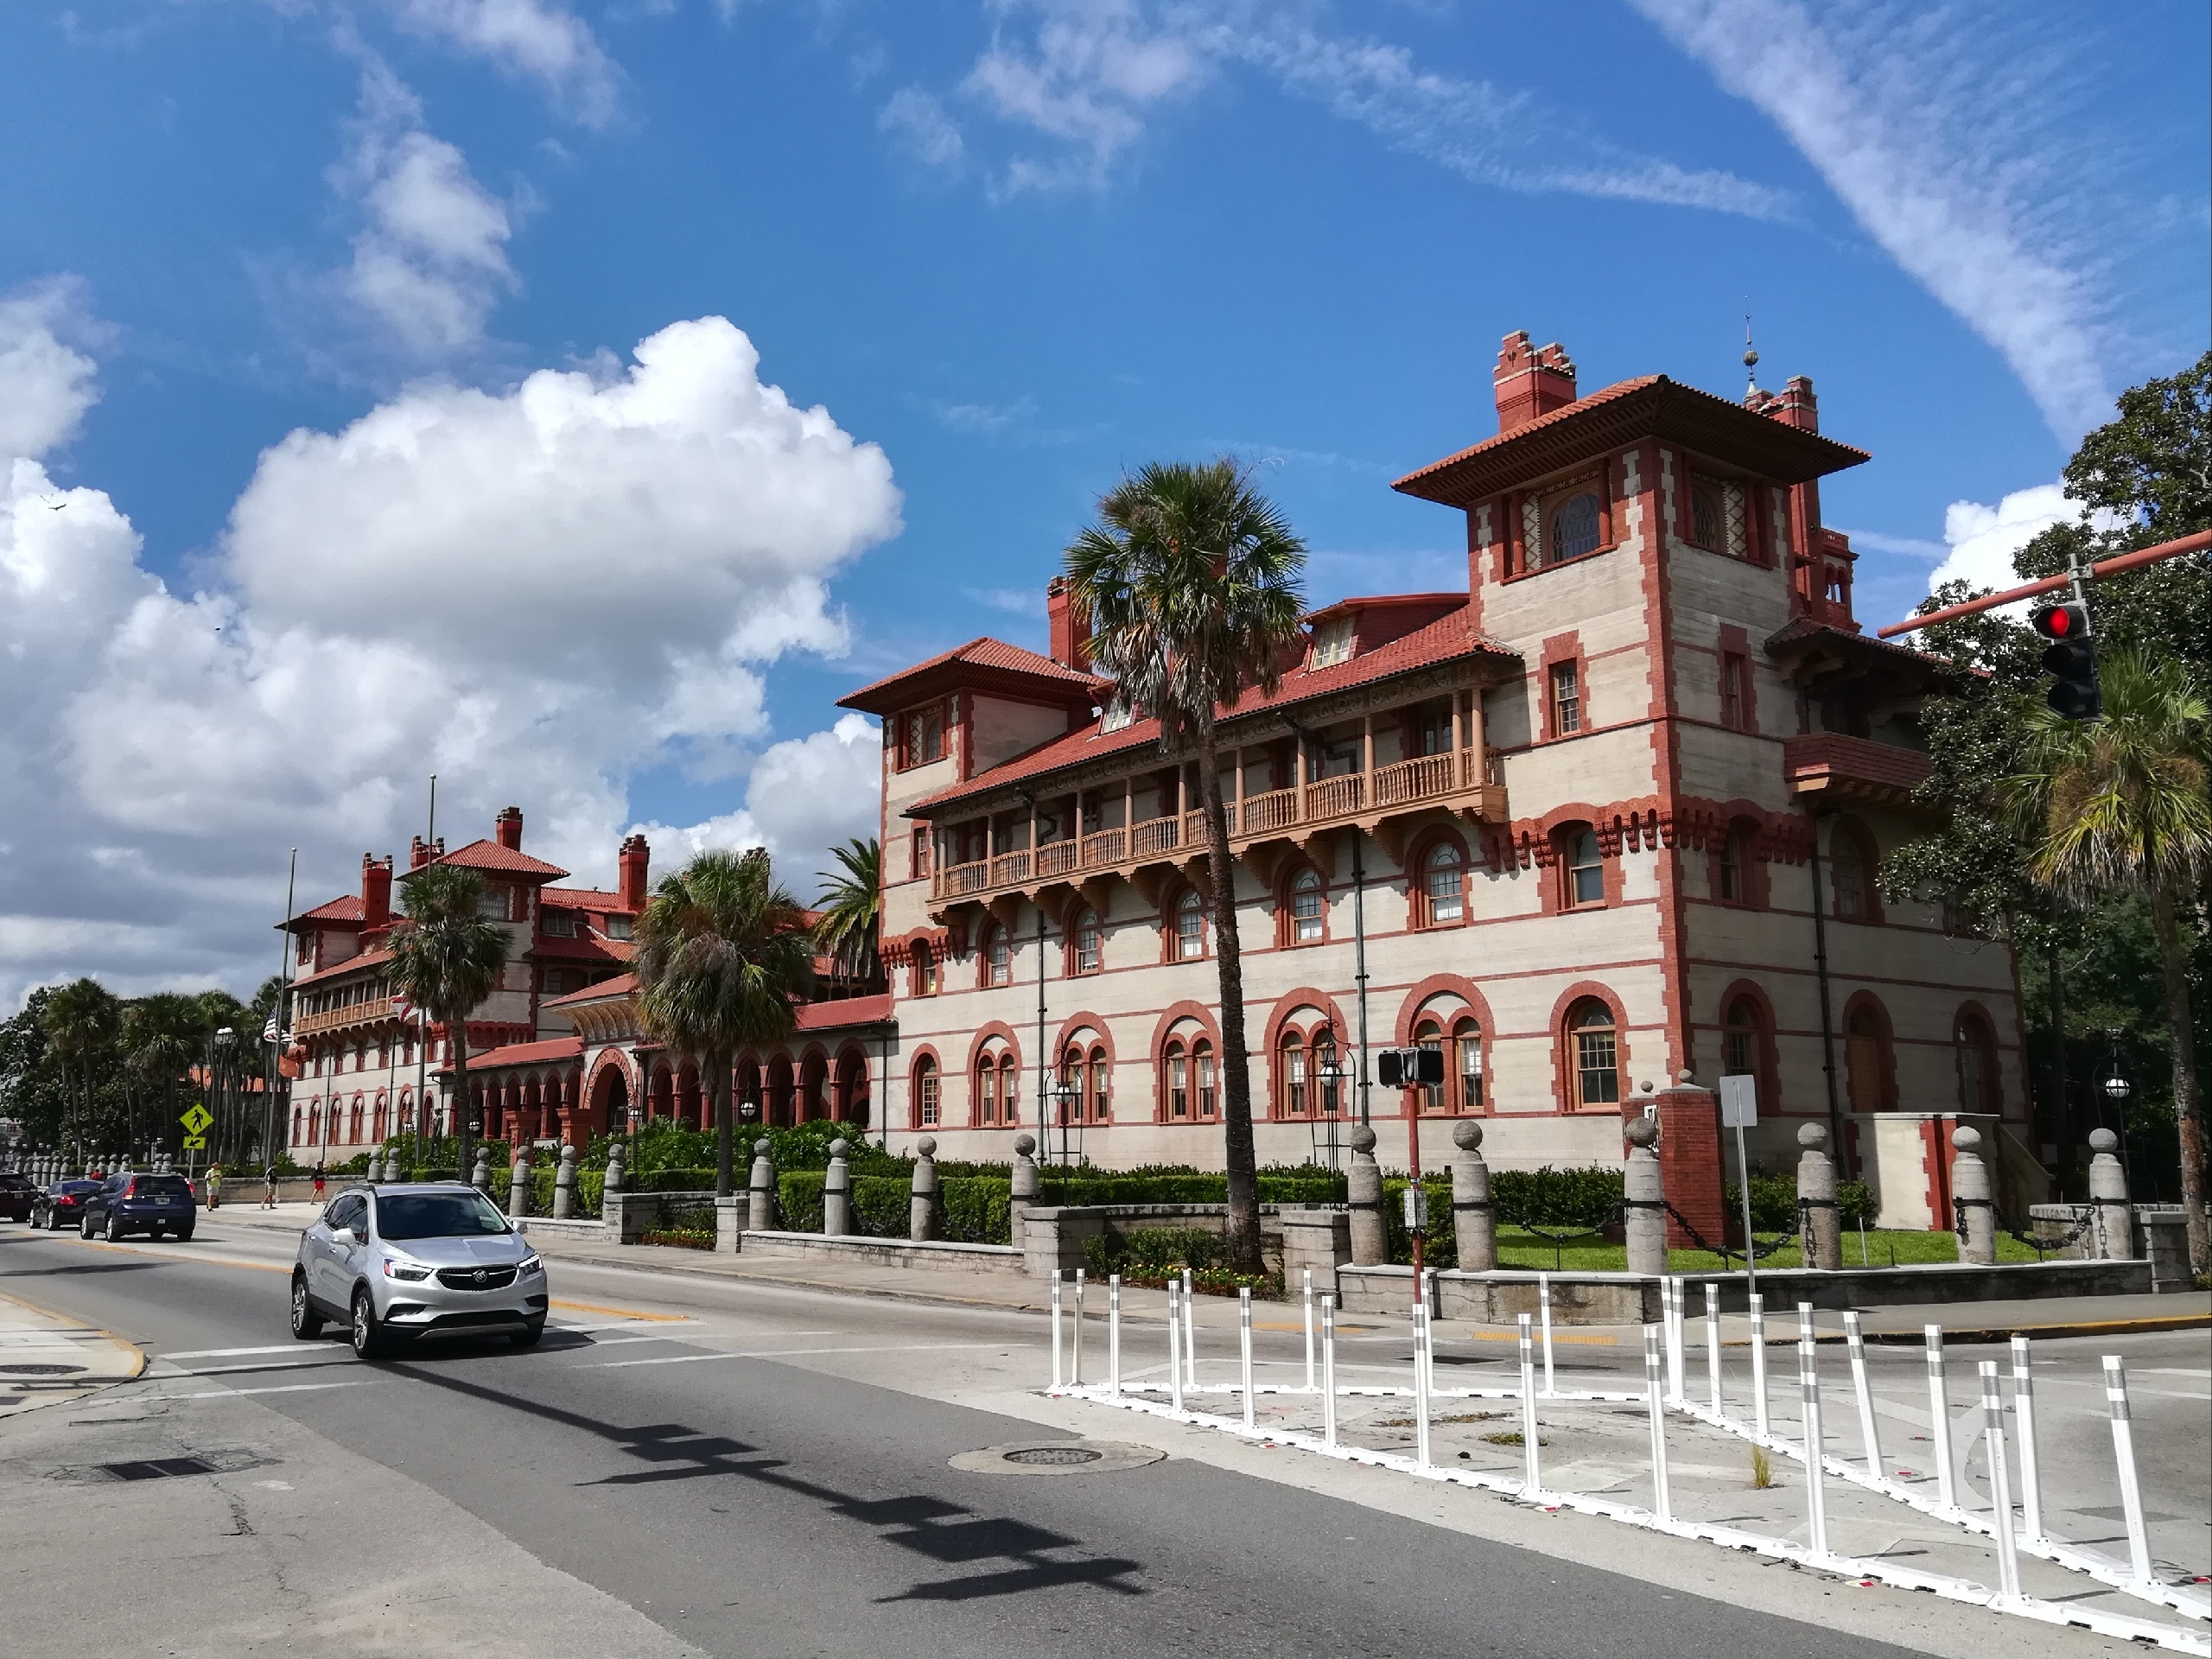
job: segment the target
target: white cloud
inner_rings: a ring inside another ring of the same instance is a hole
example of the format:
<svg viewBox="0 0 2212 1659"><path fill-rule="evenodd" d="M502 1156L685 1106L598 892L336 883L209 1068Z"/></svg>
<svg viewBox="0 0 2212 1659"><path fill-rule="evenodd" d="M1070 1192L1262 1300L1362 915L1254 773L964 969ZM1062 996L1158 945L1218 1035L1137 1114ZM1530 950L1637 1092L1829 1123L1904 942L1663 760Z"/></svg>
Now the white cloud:
<svg viewBox="0 0 2212 1659"><path fill-rule="evenodd" d="M84 414L98 399L95 362L65 342L95 330L83 303L81 285L67 278L37 283L0 296L0 462L16 456L39 457L75 435Z"/></svg>
<svg viewBox="0 0 2212 1659"><path fill-rule="evenodd" d="M588 124L602 125L613 118L619 102L620 75L587 24L570 12L540 0L391 0L402 25L419 35L441 40L514 73L538 80L563 99L576 117Z"/></svg>
<svg viewBox="0 0 2212 1659"><path fill-rule="evenodd" d="M1015 423L1027 423L1035 416L1039 407L1034 398L1026 395L1010 404L1001 405L980 403L933 402L931 408L933 417L949 430L970 435L995 434Z"/></svg>
<svg viewBox="0 0 2212 1659"><path fill-rule="evenodd" d="M512 230L508 207L478 183L460 149L423 130L421 105L384 65L372 59L364 69L356 143L334 177L360 204L366 222L354 240L354 258L344 283L349 296L413 353L432 357L465 350L480 342L490 314L502 298L520 286L505 251Z"/></svg>
<svg viewBox="0 0 2212 1659"><path fill-rule="evenodd" d="M1045 596L1041 589L1022 588L981 588L970 587L962 588L963 594L973 602L1013 615L1041 619L1046 613Z"/></svg>
<svg viewBox="0 0 2212 1659"><path fill-rule="evenodd" d="M2029 203L2056 198L2049 158L2037 153L2033 111L2046 95L1991 48L1999 29L1938 12L1901 22L1893 12L1831 13L1822 19L1794 0L1631 0L1682 48L1706 64L1723 87L1765 112L1821 174L1864 228L1897 263L2000 353L2033 396L2052 430L2069 442L2108 415L2112 404L2102 365L2103 332L2090 283L2078 259Z"/></svg>
<svg viewBox="0 0 2212 1659"><path fill-rule="evenodd" d="M963 156L965 141L938 97L918 86L909 86L894 92L878 113L878 129L892 136L900 149L925 166L946 169L957 168Z"/></svg>
<svg viewBox="0 0 2212 1659"><path fill-rule="evenodd" d="M899 499L884 454L760 380L753 344L726 320L675 323L638 345L633 362L540 372L503 391L435 384L408 388L337 433L296 431L265 452L217 548L213 590L176 594L143 570L136 531L98 490L58 491L36 460L15 460L0 493L0 1000L55 976L93 970L130 989L197 976L245 983L260 976L289 848L300 848L302 903L351 888L362 850L399 850L421 823L426 774L440 774L439 829L452 840L485 833L499 805L524 805L531 851L606 883L634 773L671 761L734 772L770 737L761 695L767 664L791 649L841 649L844 635L823 585L846 561L899 530ZM875 741L842 723L834 731L769 747L752 766L746 810L779 846L875 821Z"/></svg>
<svg viewBox="0 0 2212 1659"><path fill-rule="evenodd" d="M2014 569L2013 556L2036 536L2055 524L2079 521L2082 505L2067 497L2061 484L2051 482L2005 494L1995 506L1964 500L1952 503L1946 510L1943 537L1948 553L1929 577L1930 592L1945 582L1963 581L1982 589L2000 589L2018 585L2021 580Z"/></svg>

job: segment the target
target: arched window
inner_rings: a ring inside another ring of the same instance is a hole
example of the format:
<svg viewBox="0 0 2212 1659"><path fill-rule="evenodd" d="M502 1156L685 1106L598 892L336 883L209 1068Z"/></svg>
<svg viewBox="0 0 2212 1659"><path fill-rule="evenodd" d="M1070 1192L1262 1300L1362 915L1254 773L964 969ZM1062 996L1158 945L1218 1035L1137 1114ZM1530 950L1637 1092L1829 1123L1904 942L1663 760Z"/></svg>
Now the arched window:
<svg viewBox="0 0 2212 1659"><path fill-rule="evenodd" d="M1464 919L1463 865L1459 848L1449 841L1438 842L1427 855L1423 875L1427 925L1433 926L1458 924Z"/></svg>
<svg viewBox="0 0 2212 1659"><path fill-rule="evenodd" d="M1169 1121L1182 1122L1190 1120L1192 1104L1189 1058L1181 1041L1171 1041L1164 1052L1165 1088Z"/></svg>
<svg viewBox="0 0 2212 1659"><path fill-rule="evenodd" d="M1880 920L1872 885L1872 849L1860 828L1848 821L1838 821L1830 842L1830 877L1834 900L1833 913L1840 920L1872 922Z"/></svg>
<svg viewBox="0 0 2212 1659"><path fill-rule="evenodd" d="M1280 1112L1283 1116L1306 1116L1308 1108L1305 1044L1301 1035L1294 1030L1286 1030L1280 1038L1277 1074Z"/></svg>
<svg viewBox="0 0 2212 1659"><path fill-rule="evenodd" d="M1415 1108L1421 1114L1437 1114L1446 1109L1448 1081L1444 1084L1418 1085L1415 1091ZM1440 1027L1432 1020L1425 1020L1416 1026L1414 1033L1414 1046L1436 1053L1441 1065L1444 1048L1443 1036Z"/></svg>
<svg viewBox="0 0 2212 1659"><path fill-rule="evenodd" d="M1217 1112L1217 1096L1214 1053L1209 1041L1200 1038L1192 1045L1192 1065L1196 1096L1195 1103L1198 1117L1203 1120L1213 1120Z"/></svg>
<svg viewBox="0 0 2212 1659"><path fill-rule="evenodd" d="M302 1132L303 1113L296 1108L292 1115L290 1144L296 1146L302 1143Z"/></svg>
<svg viewBox="0 0 2212 1659"><path fill-rule="evenodd" d="M1863 1003L1851 1011L1846 1027L1846 1063L1847 1093L1853 1113L1873 1113L1884 1109L1889 1103L1889 1055L1885 1023L1871 1003Z"/></svg>
<svg viewBox="0 0 2212 1659"><path fill-rule="evenodd" d="M373 1110L372 1120L372 1141L380 1145L387 1137L387 1106L380 1097Z"/></svg>
<svg viewBox="0 0 2212 1659"><path fill-rule="evenodd" d="M1605 904L1605 882L1599 842L1594 830L1585 827L1571 832L1566 844L1565 870L1567 903L1570 907L1596 906Z"/></svg>
<svg viewBox="0 0 2212 1659"><path fill-rule="evenodd" d="M1085 1096L1091 1122L1103 1123L1111 1120L1109 1067L1104 1047L1099 1046L1092 1047L1086 1062Z"/></svg>
<svg viewBox="0 0 2212 1659"><path fill-rule="evenodd" d="M913 1072L914 1118L917 1128L936 1127L941 1121L940 1078L936 1061L931 1056L925 1055L917 1060Z"/></svg>
<svg viewBox="0 0 2212 1659"><path fill-rule="evenodd" d="M1102 964L1102 925L1096 911L1086 907L1079 912L1075 923L1075 971L1079 974L1098 973Z"/></svg>
<svg viewBox="0 0 2212 1659"><path fill-rule="evenodd" d="M996 1056L987 1052L978 1060L975 1086L975 1121L981 1125L995 1125L998 1120L998 1071Z"/></svg>
<svg viewBox="0 0 2212 1659"><path fill-rule="evenodd" d="M1722 520L1718 501L1710 489L1699 485L1691 489L1691 541L1699 547L1714 550L1720 550Z"/></svg>
<svg viewBox="0 0 2212 1659"><path fill-rule="evenodd" d="M1552 519L1548 563L1555 563L1599 550L1601 536L1601 503L1596 493L1586 491L1573 494L1555 511Z"/></svg>
<svg viewBox="0 0 2212 1659"><path fill-rule="evenodd" d="M1618 1105L1621 1096L1618 1032L1612 1011L1601 1001L1592 997L1575 1003L1568 1014L1569 1061L1573 1073L1573 1099L1577 1107L1595 1108Z"/></svg>
<svg viewBox="0 0 2212 1659"><path fill-rule="evenodd" d="M1955 1047L1957 1075L1959 1110L1967 1113L1993 1112L1998 1110L1997 1071L1993 1045L1986 1025L1973 1013L1961 1013L1955 1025Z"/></svg>
<svg viewBox="0 0 2212 1659"><path fill-rule="evenodd" d="M1291 903L1294 940L1300 944L1322 940L1325 930L1323 883L1318 872L1309 867L1300 871L1292 885Z"/></svg>
<svg viewBox="0 0 2212 1659"><path fill-rule="evenodd" d="M912 948L912 981L914 988L913 995L928 996L937 995L939 989L938 966L935 955L928 944L917 943Z"/></svg>
<svg viewBox="0 0 2212 1659"><path fill-rule="evenodd" d="M1452 1040L1455 1061L1452 1070L1457 1079L1457 1110L1465 1113L1478 1113L1485 1109L1481 1033L1478 1024L1472 1018L1462 1018L1454 1024Z"/></svg>
<svg viewBox="0 0 2212 1659"><path fill-rule="evenodd" d="M1177 901L1174 914L1175 954L1178 959L1202 958L1205 953L1205 922L1203 899L1195 889L1185 889Z"/></svg>
<svg viewBox="0 0 2212 1659"><path fill-rule="evenodd" d="M1012 974L1010 939L1005 927L994 924L987 931L985 944L985 984L989 987L1002 987L1011 983Z"/></svg>
<svg viewBox="0 0 2212 1659"><path fill-rule="evenodd" d="M398 1097L394 1122L394 1132L399 1134L410 1133L413 1127L413 1104L410 1091L403 1090ZM531 1127L526 1125L525 1138Z"/></svg>
<svg viewBox="0 0 2212 1659"><path fill-rule="evenodd" d="M1749 997L1738 997L1728 1006L1724 1017L1722 1074L1735 1076L1756 1076L1759 1071L1760 1024L1758 1009Z"/></svg>
<svg viewBox="0 0 2212 1659"><path fill-rule="evenodd" d="M1001 1052L999 1060L998 1095L1002 1124L1010 1127L1020 1122L1018 1075L1017 1063L1011 1051Z"/></svg>
<svg viewBox="0 0 2212 1659"><path fill-rule="evenodd" d="M1071 1045L1064 1051L1056 1083L1056 1119L1062 1125L1084 1122L1085 1111L1084 1055L1080 1047Z"/></svg>

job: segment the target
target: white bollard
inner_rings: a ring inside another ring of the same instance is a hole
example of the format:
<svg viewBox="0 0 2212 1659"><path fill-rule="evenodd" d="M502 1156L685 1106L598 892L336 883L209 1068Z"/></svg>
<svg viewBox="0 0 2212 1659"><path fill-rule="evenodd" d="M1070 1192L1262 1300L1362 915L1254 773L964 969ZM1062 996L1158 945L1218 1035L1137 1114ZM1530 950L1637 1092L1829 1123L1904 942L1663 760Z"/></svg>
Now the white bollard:
<svg viewBox="0 0 2212 1659"><path fill-rule="evenodd" d="M1181 1289L1179 1281L1170 1278L1167 1288L1167 1313L1168 1370L1172 1409L1179 1414L1185 1409L1185 1392L1180 1356Z"/></svg>
<svg viewBox="0 0 2212 1659"><path fill-rule="evenodd" d="M1417 1305L1414 1312L1414 1395L1417 1467L1424 1471L1431 1467L1430 1389L1429 1375L1431 1334L1427 1307Z"/></svg>
<svg viewBox="0 0 2212 1659"><path fill-rule="evenodd" d="M1427 1335L1424 1354L1423 1370L1426 1387L1433 1396L1436 1390L1434 1339L1431 1302L1425 1299L1417 1310L1417 1315Z"/></svg>
<svg viewBox="0 0 2212 1659"><path fill-rule="evenodd" d="M1770 1441L1768 1372L1763 1295L1755 1292L1748 1297L1753 1381L1755 1438L1763 1445Z"/></svg>
<svg viewBox="0 0 2212 1659"><path fill-rule="evenodd" d="M1051 1293L1052 1389L1058 1392L1065 1386L1063 1370L1063 1280L1061 1269L1054 1269L1052 1276Z"/></svg>
<svg viewBox="0 0 2212 1659"><path fill-rule="evenodd" d="M1305 1388L1311 1394L1316 1388L1314 1299L1312 1270L1308 1268L1303 1271L1303 1294Z"/></svg>
<svg viewBox="0 0 2212 1659"><path fill-rule="evenodd" d="M1846 1311L1844 1320L1868 1478L1878 1482L1884 1478L1876 1417L1867 1369L1860 1318L1857 1310Z"/></svg>
<svg viewBox="0 0 2212 1659"><path fill-rule="evenodd" d="M1186 1386L1193 1389L1198 1386L1195 1351L1195 1292L1192 1270L1185 1267L1181 1275L1183 1315L1184 1369Z"/></svg>
<svg viewBox="0 0 2212 1659"><path fill-rule="evenodd" d="M1985 1446L1989 1468L2000 1585L1999 1603L2018 1601L2020 1595L2020 1582L2003 1421L2003 1408L1995 1361L1982 1361L1977 1365L1984 1415Z"/></svg>
<svg viewBox="0 0 2212 1659"><path fill-rule="evenodd" d="M1121 1394L1121 1275L1117 1273L1109 1275L1109 1398L1118 1399Z"/></svg>
<svg viewBox="0 0 2212 1659"><path fill-rule="evenodd" d="M2040 1496L2039 1450L2037 1440L2029 1338L2015 1335L2011 1343L2015 1418L2018 1436L2024 1536L2031 1545L2044 1540Z"/></svg>
<svg viewBox="0 0 2212 1659"><path fill-rule="evenodd" d="M1073 1315L1071 1367L1071 1386L1078 1387L1082 1385L1085 1282L1085 1269L1078 1268L1075 1269L1072 1312Z"/></svg>
<svg viewBox="0 0 2212 1659"><path fill-rule="evenodd" d="M1807 1315L1799 1342L1801 1408L1804 1433L1808 1495L1808 1541L1816 1561L1829 1558L1824 1497L1824 1435L1822 1431L1816 1350L1809 1319L1809 1304L1802 1304L1801 1310Z"/></svg>
<svg viewBox="0 0 2212 1659"><path fill-rule="evenodd" d="M1709 1283L1705 1286L1706 1354L1710 1409L1716 1419L1723 1416L1723 1398L1720 1319L1718 1286Z"/></svg>
<svg viewBox="0 0 2212 1659"><path fill-rule="evenodd" d="M1520 1382L1522 1432L1523 1439L1523 1498L1541 1503L1543 1493L1539 1469L1540 1427L1535 1405L1534 1345L1529 1316L1524 1313L1518 1316L1517 1325Z"/></svg>
<svg viewBox="0 0 2212 1659"><path fill-rule="evenodd" d="M1667 1312L1668 1397L1670 1402L1681 1403L1685 1402L1685 1339L1686 1287L1681 1276L1671 1276L1662 1280L1662 1285L1671 1290L1671 1296L1663 1303Z"/></svg>
<svg viewBox="0 0 2212 1659"><path fill-rule="evenodd" d="M1335 1381L1335 1293L1325 1293L1322 1298L1322 1390L1324 1446L1332 1450L1337 1445L1337 1402Z"/></svg>
<svg viewBox="0 0 2212 1659"><path fill-rule="evenodd" d="M1255 1427L1252 1318L1249 1287L1239 1287L1240 1389L1243 1400L1243 1420L1245 1429L1251 1432Z"/></svg>
<svg viewBox="0 0 2212 1659"><path fill-rule="evenodd" d="M1544 1392L1547 1396L1555 1395L1551 1299L1548 1274L1539 1273L1539 1295L1541 1325Z"/></svg>
<svg viewBox="0 0 2212 1659"><path fill-rule="evenodd" d="M2152 1580L2152 1564L2132 1438L2132 1427L2123 1358L2107 1355L2102 1361L2113 1443L2133 1576L2138 1584L2150 1584Z"/></svg>
<svg viewBox="0 0 2212 1659"><path fill-rule="evenodd" d="M1956 1511L1957 1504L1950 1435L1950 1418L1945 1376L1942 1327L1930 1323L1923 1327L1930 1408L1930 1455L1936 1465L1939 1504L1944 1511Z"/></svg>
<svg viewBox="0 0 2212 1659"><path fill-rule="evenodd" d="M1654 1485L1654 1513L1662 1522L1672 1522L1665 1433L1665 1408L1662 1398L1662 1326L1648 1325L1644 1328L1644 1361L1648 1424Z"/></svg>

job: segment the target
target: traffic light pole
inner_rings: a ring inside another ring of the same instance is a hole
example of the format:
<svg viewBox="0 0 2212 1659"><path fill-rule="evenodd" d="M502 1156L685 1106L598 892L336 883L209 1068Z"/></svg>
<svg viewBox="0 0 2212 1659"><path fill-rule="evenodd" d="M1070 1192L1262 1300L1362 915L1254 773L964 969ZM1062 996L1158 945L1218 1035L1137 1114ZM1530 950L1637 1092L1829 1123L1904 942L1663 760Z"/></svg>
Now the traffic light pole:
<svg viewBox="0 0 2212 1659"><path fill-rule="evenodd" d="M2083 603L2083 581L2118 574L2212 547L2212 530L2090 563L2085 570L2075 566L2066 573L1911 617L1878 629L1878 638L1890 639L1943 622L2052 593L2063 588L2070 588L2076 603Z"/></svg>

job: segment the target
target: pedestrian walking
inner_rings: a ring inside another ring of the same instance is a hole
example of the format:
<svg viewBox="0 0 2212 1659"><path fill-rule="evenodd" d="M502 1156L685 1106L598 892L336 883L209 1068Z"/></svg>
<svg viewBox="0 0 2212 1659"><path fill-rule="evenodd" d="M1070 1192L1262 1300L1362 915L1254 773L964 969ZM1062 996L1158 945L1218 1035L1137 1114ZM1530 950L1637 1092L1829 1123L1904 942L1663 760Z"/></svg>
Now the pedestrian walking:
<svg viewBox="0 0 2212 1659"><path fill-rule="evenodd" d="M272 1161L264 1170L264 1192L261 1208L273 1210L276 1207L277 1196L278 1170Z"/></svg>
<svg viewBox="0 0 2212 1659"><path fill-rule="evenodd" d="M205 1190L207 1209L212 1212L219 1207L223 1172L219 1164L211 1165L207 1177Z"/></svg>
<svg viewBox="0 0 2212 1659"><path fill-rule="evenodd" d="M312 1194L315 1202L319 1205L323 1200L325 1186L325 1177L323 1166L319 1163L314 1173Z"/></svg>

